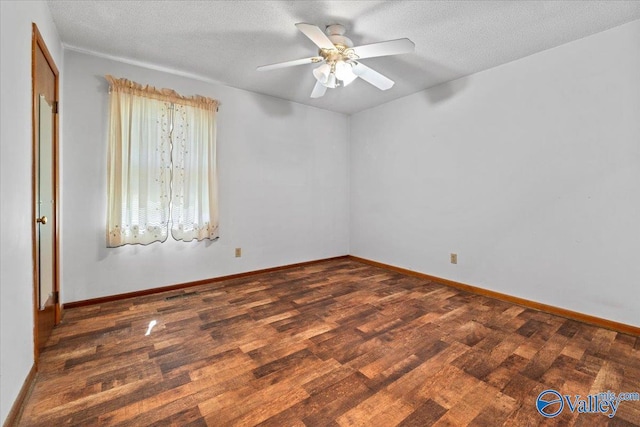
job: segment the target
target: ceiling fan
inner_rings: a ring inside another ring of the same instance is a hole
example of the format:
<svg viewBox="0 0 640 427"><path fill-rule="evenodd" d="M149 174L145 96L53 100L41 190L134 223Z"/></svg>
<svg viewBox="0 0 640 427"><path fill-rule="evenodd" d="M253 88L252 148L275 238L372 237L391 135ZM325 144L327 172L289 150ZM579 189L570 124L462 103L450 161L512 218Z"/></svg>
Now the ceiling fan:
<svg viewBox="0 0 640 427"><path fill-rule="evenodd" d="M326 34L317 26L306 23L296 23L296 27L319 47L319 51L317 56L256 67L258 71L265 71L288 67L313 63L321 65L313 70L313 74L316 79L316 83L311 94L311 98L318 98L323 96L328 88L334 88L348 85L359 77L381 90L386 90L394 86L394 81L361 63L361 59L414 52L415 44L407 38L387 41L354 47L352 41L344 35L346 31L344 26L337 24L326 26Z"/></svg>

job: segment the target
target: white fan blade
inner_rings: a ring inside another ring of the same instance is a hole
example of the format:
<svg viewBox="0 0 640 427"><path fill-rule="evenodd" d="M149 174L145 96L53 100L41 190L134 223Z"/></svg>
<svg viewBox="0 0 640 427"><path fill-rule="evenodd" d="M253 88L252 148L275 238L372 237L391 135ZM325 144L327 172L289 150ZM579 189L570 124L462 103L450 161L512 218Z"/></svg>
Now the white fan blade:
<svg viewBox="0 0 640 427"><path fill-rule="evenodd" d="M361 63L357 63L353 68L354 74L376 87L382 90L390 89L394 85L394 81Z"/></svg>
<svg viewBox="0 0 640 427"><path fill-rule="evenodd" d="M312 63L316 63L322 61L322 57L312 57L308 58L301 59L288 61L284 62L261 66L257 67L257 71L267 71L282 68L293 66L302 65Z"/></svg>
<svg viewBox="0 0 640 427"><path fill-rule="evenodd" d="M399 39L365 45L354 47L353 50L359 59L409 53L414 51L415 45L412 41L407 38Z"/></svg>
<svg viewBox="0 0 640 427"><path fill-rule="evenodd" d="M320 48L325 49L335 49L334 45L325 33L318 27L314 25L305 23L296 23L296 27L304 34L314 43Z"/></svg>
<svg viewBox="0 0 640 427"><path fill-rule="evenodd" d="M327 89L328 88L318 81L317 81L310 96L312 98L317 98L322 97L325 93Z"/></svg>

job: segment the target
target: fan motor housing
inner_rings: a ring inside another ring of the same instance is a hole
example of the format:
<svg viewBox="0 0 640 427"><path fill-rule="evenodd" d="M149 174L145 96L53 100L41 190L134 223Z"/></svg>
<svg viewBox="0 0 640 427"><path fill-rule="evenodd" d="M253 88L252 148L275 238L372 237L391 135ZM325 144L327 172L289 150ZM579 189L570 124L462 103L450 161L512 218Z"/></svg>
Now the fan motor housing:
<svg viewBox="0 0 640 427"><path fill-rule="evenodd" d="M328 37L334 45L342 45L348 48L353 47L353 43L348 37L344 36L346 30L344 26L340 24L333 24L327 26L325 31Z"/></svg>

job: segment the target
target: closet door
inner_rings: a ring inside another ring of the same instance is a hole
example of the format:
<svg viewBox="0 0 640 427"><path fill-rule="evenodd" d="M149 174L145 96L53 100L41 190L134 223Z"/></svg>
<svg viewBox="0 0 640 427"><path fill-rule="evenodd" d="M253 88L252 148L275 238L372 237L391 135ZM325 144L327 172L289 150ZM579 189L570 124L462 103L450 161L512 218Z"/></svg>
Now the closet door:
<svg viewBox="0 0 640 427"><path fill-rule="evenodd" d="M35 361L37 366L38 357L60 317L58 279L58 234L57 201L58 125L58 71L35 24L33 24L33 61L32 65L33 77L33 214L34 294L34 308L35 324L34 335Z"/></svg>

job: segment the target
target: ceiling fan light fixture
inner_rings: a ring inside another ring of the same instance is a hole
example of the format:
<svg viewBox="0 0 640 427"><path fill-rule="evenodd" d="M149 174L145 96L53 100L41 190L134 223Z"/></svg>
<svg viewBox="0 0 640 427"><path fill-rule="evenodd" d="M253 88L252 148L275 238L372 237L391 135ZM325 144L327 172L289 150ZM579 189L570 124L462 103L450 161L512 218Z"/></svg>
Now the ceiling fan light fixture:
<svg viewBox="0 0 640 427"><path fill-rule="evenodd" d="M323 85L328 88L335 88L341 85L336 76L335 72L332 66L326 63L318 67L313 70L313 74L317 81Z"/></svg>
<svg viewBox="0 0 640 427"><path fill-rule="evenodd" d="M323 83L326 87L331 88L335 88L339 86L339 82L335 75L335 73L331 73L328 77L326 82L324 83Z"/></svg>
<svg viewBox="0 0 640 427"><path fill-rule="evenodd" d="M415 45L412 41L406 38L375 43L354 47L352 40L344 35L346 31L345 27L339 24L328 25L324 32L318 26L306 23L296 23L296 27L319 48L317 55L312 57L272 64L258 67L258 70L273 70L286 67L314 63L321 63L318 67L312 70L316 82L310 97L315 98L321 97L326 93L326 89L346 86L352 83L355 79L360 78L379 89L384 90L390 89L394 85L394 81L359 62L362 59L414 52Z"/></svg>
<svg viewBox="0 0 640 427"><path fill-rule="evenodd" d="M325 63L316 68L312 72L317 81L318 81L323 84L327 82L328 78L331 73L331 66Z"/></svg>
<svg viewBox="0 0 640 427"><path fill-rule="evenodd" d="M337 61L335 65L335 77L342 82L341 86L346 86L353 82L358 76L353 72L351 64L347 62L343 61Z"/></svg>

